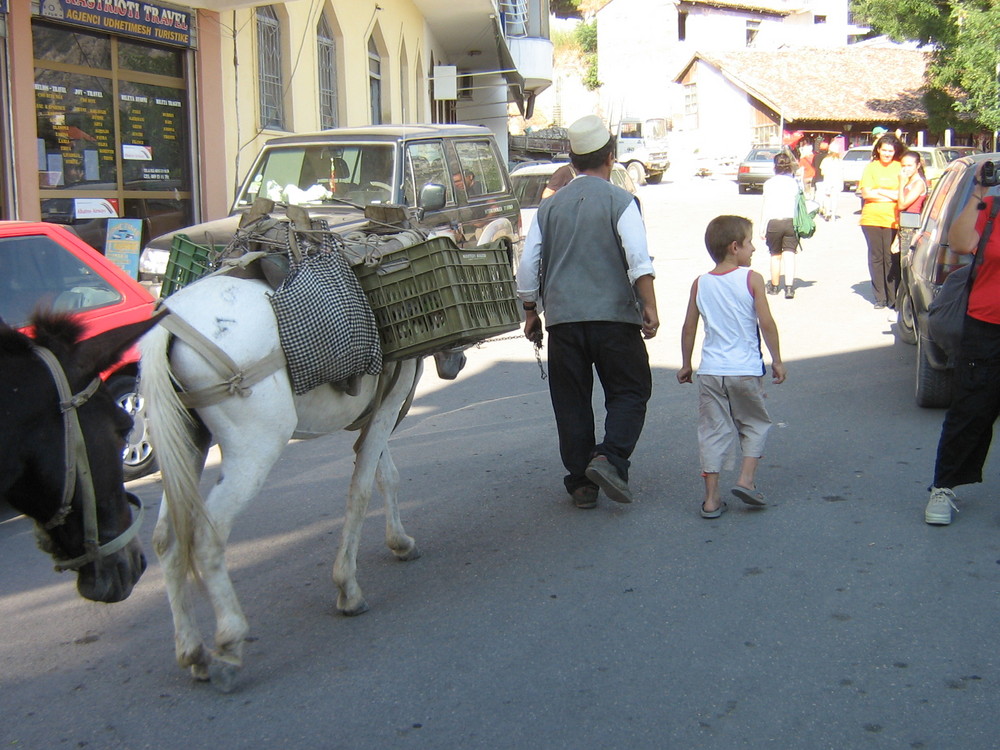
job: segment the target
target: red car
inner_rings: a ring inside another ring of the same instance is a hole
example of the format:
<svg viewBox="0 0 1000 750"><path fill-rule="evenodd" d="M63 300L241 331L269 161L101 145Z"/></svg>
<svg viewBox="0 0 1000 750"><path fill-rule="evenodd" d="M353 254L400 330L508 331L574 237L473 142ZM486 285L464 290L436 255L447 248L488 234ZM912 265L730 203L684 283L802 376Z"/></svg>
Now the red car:
<svg viewBox="0 0 1000 750"><path fill-rule="evenodd" d="M144 287L70 231L59 225L43 222L0 221L0 318L14 328L25 328L32 311L40 304L46 304L58 311L72 312L84 325L87 336L91 336L119 326L148 318L152 313L155 300ZM113 370L102 374L119 404L133 416L134 424L123 455L125 480L136 479L156 469L155 459L148 439L143 405L136 392L139 353L133 348Z"/></svg>

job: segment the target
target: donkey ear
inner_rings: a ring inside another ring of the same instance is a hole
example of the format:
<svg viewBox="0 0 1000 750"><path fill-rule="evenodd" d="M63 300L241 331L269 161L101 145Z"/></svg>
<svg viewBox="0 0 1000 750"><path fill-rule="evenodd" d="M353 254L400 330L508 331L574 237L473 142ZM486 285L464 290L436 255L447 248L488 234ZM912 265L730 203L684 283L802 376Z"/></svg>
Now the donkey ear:
<svg viewBox="0 0 1000 750"><path fill-rule="evenodd" d="M164 310L149 319L115 328L83 341L74 349L73 360L74 367L89 377L93 377L114 365L131 345L135 343L140 337L157 324L168 311Z"/></svg>

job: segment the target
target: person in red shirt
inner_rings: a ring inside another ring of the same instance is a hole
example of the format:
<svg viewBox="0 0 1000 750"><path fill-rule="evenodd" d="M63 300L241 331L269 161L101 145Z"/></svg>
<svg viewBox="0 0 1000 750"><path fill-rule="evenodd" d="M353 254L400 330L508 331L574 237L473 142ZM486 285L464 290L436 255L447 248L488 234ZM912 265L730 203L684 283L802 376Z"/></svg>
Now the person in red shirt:
<svg viewBox="0 0 1000 750"><path fill-rule="evenodd" d="M802 171L803 190L807 198L813 197L813 188L816 171L814 165L814 156L813 147L808 144L801 145L800 156L798 163Z"/></svg>
<svg viewBox="0 0 1000 750"><path fill-rule="evenodd" d="M962 338L955 361L952 401L945 416L938 445L933 482L925 512L925 522L932 525L947 525L951 523L953 510L957 510L953 488L959 485L982 482L982 470L990 448L995 423L1000 413L1000 226L991 229L970 293ZM987 188L981 184L981 166L968 201L949 229L948 240L952 252L968 255L975 253L998 198L986 195Z"/></svg>

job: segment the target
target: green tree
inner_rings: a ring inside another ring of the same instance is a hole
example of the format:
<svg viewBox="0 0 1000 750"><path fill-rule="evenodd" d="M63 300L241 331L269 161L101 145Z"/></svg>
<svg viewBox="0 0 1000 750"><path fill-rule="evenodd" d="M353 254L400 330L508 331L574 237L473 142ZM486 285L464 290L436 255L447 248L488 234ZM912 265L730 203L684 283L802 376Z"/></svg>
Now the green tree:
<svg viewBox="0 0 1000 750"><path fill-rule="evenodd" d="M582 19L583 15L578 6L580 0L550 0L550 12L554 15L560 18L578 18Z"/></svg>
<svg viewBox="0 0 1000 750"><path fill-rule="evenodd" d="M583 77L583 83L588 90L595 90L602 85L598 78L598 66L597 23L595 19L588 22L581 23L575 28L574 39L581 49L586 71Z"/></svg>
<svg viewBox="0 0 1000 750"><path fill-rule="evenodd" d="M852 0L852 9L858 22L867 24L875 31L897 41L911 40L933 45L928 73L929 92L926 99L931 129L951 128L960 120L967 122L971 120L989 130L1000 130L1000 4L995 0Z"/></svg>

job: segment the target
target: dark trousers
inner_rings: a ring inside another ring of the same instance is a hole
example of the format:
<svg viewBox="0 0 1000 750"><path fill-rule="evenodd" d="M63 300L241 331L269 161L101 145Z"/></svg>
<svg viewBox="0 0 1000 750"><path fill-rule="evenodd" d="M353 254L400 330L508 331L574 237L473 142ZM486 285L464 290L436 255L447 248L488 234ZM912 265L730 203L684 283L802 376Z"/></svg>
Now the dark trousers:
<svg viewBox="0 0 1000 750"><path fill-rule="evenodd" d="M549 327L549 389L557 427L561 459L569 474L563 480L570 493L581 486L593 484L583 475L587 465L596 454L604 454L624 479L628 479L629 460L643 428L647 402L651 394L651 375L646 348L638 325L609 322L581 322L560 324ZM596 443L592 401L595 369L604 391L606 415L603 442Z"/></svg>
<svg viewBox="0 0 1000 750"><path fill-rule="evenodd" d="M891 228L861 225L868 249L868 263L876 304L895 308L896 295L900 280L900 255L890 250L897 231Z"/></svg>
<svg viewBox="0 0 1000 750"><path fill-rule="evenodd" d="M962 340L955 364L952 402L945 415L938 446L933 486L949 488L982 481L982 470L991 445L995 421L1000 413L1000 325L992 324L966 317Z"/></svg>

